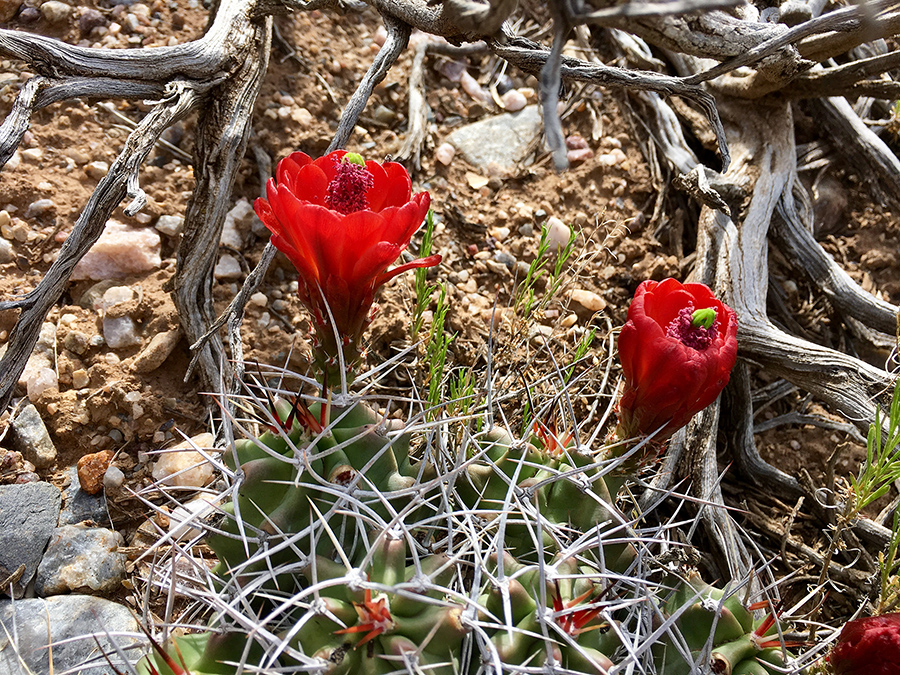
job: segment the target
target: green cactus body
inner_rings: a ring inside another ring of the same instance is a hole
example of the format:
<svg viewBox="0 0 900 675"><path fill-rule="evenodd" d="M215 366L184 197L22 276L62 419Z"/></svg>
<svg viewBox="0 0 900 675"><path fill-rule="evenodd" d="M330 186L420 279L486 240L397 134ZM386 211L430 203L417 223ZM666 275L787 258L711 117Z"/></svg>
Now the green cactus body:
<svg viewBox="0 0 900 675"><path fill-rule="evenodd" d="M246 564L247 558L259 552L261 544L272 549L286 538L307 528L318 518L316 511L323 514L340 502L339 494L351 484L355 490L377 490L388 495L388 502L398 510L404 507L409 497L390 498L390 493L415 486L419 469L409 459L409 435L398 433L398 423L379 424L379 416L361 402L348 409L332 408L331 417L336 420L329 431L320 434L310 449L309 471L297 475L302 462L294 461L294 449L310 444L313 437L298 422L284 435L268 431L257 438L236 441L234 453L225 453L226 461L233 470L238 464L245 474L236 501L224 505L217 531L208 535L208 544L217 554L220 562L213 572L223 579L230 578L238 568L242 578L265 573L273 567L297 561L297 553L291 546L283 546L280 551L266 555L251 565ZM270 584L285 592L297 590L296 574L277 575ZM279 401L274 409L278 420L287 420L290 415L290 403ZM376 514L389 518L389 508L374 497L369 505ZM330 537L319 537L317 553L328 554L334 549ZM318 420L322 412L318 406L311 406L309 413ZM341 541L343 549L352 553L354 541ZM335 516L331 523L334 532L342 531ZM357 529L348 527L346 536L358 536ZM431 475L434 471L427 467L423 474ZM243 530L248 535L245 542L240 535Z"/></svg>
<svg viewBox="0 0 900 675"><path fill-rule="evenodd" d="M234 675L236 668L235 664L243 662L250 663L258 662L263 656L262 650L256 645L248 645L244 635L234 633L207 631L209 632L179 636L172 639L166 650L170 660L175 664L176 670L169 666L164 658L159 653L152 653L140 661L137 666L139 675Z"/></svg>
<svg viewBox="0 0 900 675"><path fill-rule="evenodd" d="M498 510L507 498L512 481L523 490L551 528L587 532L601 524L618 522L621 518L611 510L613 498L605 477L593 465L595 461L592 457L567 449L545 433L532 435L529 442L516 442L503 428L495 427L484 435L479 443L485 452L482 458L468 466L465 474L456 483L458 494L467 507L480 511ZM524 561L535 562L535 544L529 527L519 519L511 518L505 524L505 548ZM632 546L625 544L605 545L603 553L607 569L623 573L634 558L635 552ZM541 532L543 548L551 552L558 550L559 545L548 530ZM583 467L589 467L580 473L576 472ZM574 471L574 475L560 476Z"/></svg>
<svg viewBox="0 0 900 675"><path fill-rule="evenodd" d="M508 554L504 554L504 575L508 577L507 585L508 605L500 588L492 587L483 594L479 601L486 611L482 617L493 629L492 642L501 661L511 665L540 667L549 656L569 670L587 673L603 673L614 665L609 657L619 645L615 634L599 617L599 611L592 603L596 588L592 578L598 578L598 572L571 559L556 562L557 581L551 583L547 580L541 566L523 565ZM545 638L540 616L553 609L555 626L548 626L549 643ZM541 585L550 607L540 607Z"/></svg>
<svg viewBox="0 0 900 675"><path fill-rule="evenodd" d="M754 621L752 613L734 593L726 597L726 593L703 582L696 573L692 573L671 595L665 604L664 612L674 614L684 608L675 623L688 646L694 663L701 659L704 653L708 654L708 664L700 663L701 670L730 675L775 675L784 669L780 647L771 646L772 641L764 636L772 627L772 618ZM678 651L670 638L666 637L653 648L664 675L691 675L692 667Z"/></svg>
<svg viewBox="0 0 900 675"><path fill-rule="evenodd" d="M307 655L315 655L335 665L328 673L362 672L371 675L396 671L399 665L396 657L412 659L426 671L450 675L458 672L462 641L469 631L462 621L462 607L443 598L440 589L453 575L453 567L444 564L447 559L437 554L426 558L419 567L406 565L407 549L405 540L382 537L371 556L367 579L375 586L392 588L390 592L352 587L343 581L348 571L344 566L320 556L302 572L309 583L315 581L321 586L319 611L291 638L291 646ZM419 570L431 580L427 592L413 591ZM341 580L339 584L327 585L330 579Z"/></svg>

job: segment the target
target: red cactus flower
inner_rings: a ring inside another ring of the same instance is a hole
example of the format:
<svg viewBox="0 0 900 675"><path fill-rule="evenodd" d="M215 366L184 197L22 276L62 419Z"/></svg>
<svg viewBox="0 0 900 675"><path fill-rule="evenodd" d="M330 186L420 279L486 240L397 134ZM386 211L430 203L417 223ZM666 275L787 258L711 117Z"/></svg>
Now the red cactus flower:
<svg viewBox="0 0 900 675"><path fill-rule="evenodd" d="M663 441L716 399L729 380L737 352L737 320L733 310L715 298L707 286L696 283L683 284L672 278L660 282L646 281L640 284L628 311L627 321L620 334L618 348L625 384L619 407L618 437L622 439L659 432L653 437L656 442Z"/></svg>
<svg viewBox="0 0 900 675"><path fill-rule="evenodd" d="M437 254L387 269L408 245L412 236L421 225L429 209L430 197L426 191L412 196L410 176L399 163L364 161L359 155L338 150L314 161L303 152L295 152L278 163L276 177L267 183L267 199L257 199L254 206L261 220L272 233L271 242L287 256L299 272L299 297L312 315L319 345L316 360L327 376L336 374L339 349L348 367L353 367L361 352L359 338L370 321L370 312L377 289L398 274L412 268L435 266L442 258Z"/></svg>
<svg viewBox="0 0 900 675"><path fill-rule="evenodd" d="M588 625L600 615L601 608L588 606L578 609L579 605L589 598L595 591L589 590L577 597L565 603L561 598L559 586L557 582L555 592L552 598L554 617L560 629L572 637L576 637L585 632L602 628L603 624Z"/></svg>
<svg viewBox="0 0 900 675"><path fill-rule="evenodd" d="M861 618L847 622L844 626L838 640L829 656L829 660L836 675L895 675L900 672L900 612L878 616Z"/></svg>
<svg viewBox="0 0 900 675"><path fill-rule="evenodd" d="M365 589L364 603L353 603L360 621L357 625L335 631L336 635L344 634L367 633L353 648L357 648L382 634L393 630L395 625L387 603L387 598L383 596L373 601L370 589Z"/></svg>

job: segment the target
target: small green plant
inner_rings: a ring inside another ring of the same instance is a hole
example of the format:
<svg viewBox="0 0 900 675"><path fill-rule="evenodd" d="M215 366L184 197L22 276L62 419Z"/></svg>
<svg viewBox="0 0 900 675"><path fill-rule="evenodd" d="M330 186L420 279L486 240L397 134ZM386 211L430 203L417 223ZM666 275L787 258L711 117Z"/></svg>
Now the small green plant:
<svg viewBox="0 0 900 675"><path fill-rule="evenodd" d="M447 403L447 413L453 417L465 417L471 414L476 404L475 383L475 377L471 368L458 368L455 373L449 380L449 397Z"/></svg>
<svg viewBox="0 0 900 675"><path fill-rule="evenodd" d="M445 329L446 316L449 308L445 284L439 284L440 294L434 314L428 339L425 348L425 360L428 370L428 403L433 416L443 402L444 373L447 357L447 349L455 337L455 334L448 334Z"/></svg>
<svg viewBox="0 0 900 675"><path fill-rule="evenodd" d="M517 312L521 312L521 318L527 322L534 312L546 308L563 283L562 273L574 250L577 232L572 229L568 242L558 250L556 260L548 276L545 290L540 300L537 299L536 290L537 281L548 272L549 252L550 247L548 226L543 225L536 258L531 263L524 279L518 286L515 293L514 307Z"/></svg>
<svg viewBox="0 0 900 675"><path fill-rule="evenodd" d="M898 549L900 549L900 513L895 511L891 531L891 538L886 550L878 554L880 589L876 615L894 611L900 599L900 579L897 574L900 570L900 559L898 559Z"/></svg>
<svg viewBox="0 0 900 675"><path fill-rule="evenodd" d="M889 412L887 438L883 436L882 414L876 409L874 424L870 425L867 440L866 458L856 477L850 477L843 504L832 529L831 543L826 553L818 583L819 587L824 586L833 556L842 546L842 534L856 519L863 510L888 492L896 479L900 478L900 379L895 387ZM895 518L893 536L886 555L880 557L885 561L881 568L881 596L878 604L885 602L889 579L897 569L896 557L898 542L897 528L898 524ZM815 626L810 629L810 640L815 638Z"/></svg>
<svg viewBox="0 0 900 675"><path fill-rule="evenodd" d="M427 280L428 268L417 268L415 272L416 303L413 311L412 332L413 339L418 336L422 326L425 312L437 287L435 284L429 284ZM423 258L431 254L433 244L434 224L433 210L429 209L426 219L420 253Z"/></svg>
<svg viewBox="0 0 900 675"><path fill-rule="evenodd" d="M563 377L566 384L570 382L574 374L577 363L584 358L593 342L597 328L593 327L583 335L581 340L577 343L575 352L571 364L566 367Z"/></svg>

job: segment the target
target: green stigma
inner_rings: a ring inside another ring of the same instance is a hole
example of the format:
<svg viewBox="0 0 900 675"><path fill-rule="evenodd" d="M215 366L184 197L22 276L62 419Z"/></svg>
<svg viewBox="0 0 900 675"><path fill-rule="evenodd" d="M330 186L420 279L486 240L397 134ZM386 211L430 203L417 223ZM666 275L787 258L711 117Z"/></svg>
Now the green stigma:
<svg viewBox="0 0 900 675"><path fill-rule="evenodd" d="M365 160L360 154L348 152L343 156L343 161L355 164L362 166L365 166Z"/></svg>
<svg viewBox="0 0 900 675"><path fill-rule="evenodd" d="M711 308L706 308L702 309L699 309L693 312L691 321L691 325L696 328L701 328L708 329L712 327L717 317L715 309Z"/></svg>

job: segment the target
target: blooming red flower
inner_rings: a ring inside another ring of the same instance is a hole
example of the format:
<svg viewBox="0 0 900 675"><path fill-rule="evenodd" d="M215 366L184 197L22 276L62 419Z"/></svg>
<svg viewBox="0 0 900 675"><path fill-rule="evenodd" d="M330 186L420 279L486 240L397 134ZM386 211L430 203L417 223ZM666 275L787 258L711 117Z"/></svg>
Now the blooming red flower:
<svg viewBox="0 0 900 675"><path fill-rule="evenodd" d="M327 377L336 373L338 350L342 351L346 365L351 368L360 356L359 338L371 319L370 312L377 289L395 276L411 268L434 266L442 259L437 254L388 269L406 247L428 213L431 198L426 191L412 196L410 176L399 163L364 161L359 155L336 151L314 161L303 152L295 152L278 163L276 177L267 183L267 199L257 199L254 206L261 220L272 233L271 242L288 257L299 272L299 297L311 313L318 340L317 360Z"/></svg>
<svg viewBox="0 0 900 675"><path fill-rule="evenodd" d="M895 675L900 672L900 614L893 613L879 616L862 618L850 621L845 624L829 658L836 675Z"/></svg>
<svg viewBox="0 0 900 675"><path fill-rule="evenodd" d="M695 283L683 284L672 278L660 282L646 281L640 284L628 311L627 321L619 336L618 348L625 384L619 407L618 438L627 438L659 431L653 439L663 441L716 399L729 380L737 352L737 321L734 311L716 298L706 285Z"/></svg>

